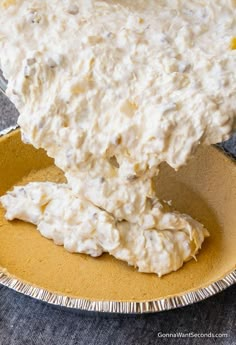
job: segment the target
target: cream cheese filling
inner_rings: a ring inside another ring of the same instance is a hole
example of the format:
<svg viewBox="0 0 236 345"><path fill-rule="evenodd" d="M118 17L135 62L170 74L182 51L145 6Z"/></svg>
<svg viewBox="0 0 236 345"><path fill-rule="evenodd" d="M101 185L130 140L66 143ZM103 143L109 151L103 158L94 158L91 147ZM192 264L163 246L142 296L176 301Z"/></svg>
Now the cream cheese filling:
<svg viewBox="0 0 236 345"><path fill-rule="evenodd" d="M61 203L65 212L70 198L87 206L80 215L80 222L90 217L89 208L98 208L119 238L113 237L114 243L119 242L120 249L109 250L91 237L91 248L86 248L88 255L98 255L106 251L146 272L154 272L161 275L181 267L184 261L195 255L207 233L203 226L189 217L173 211L160 211L165 205L158 200L151 179L156 176L162 162L166 162L176 170L187 162L199 145L216 143L227 138L232 129L235 118L236 100L236 52L232 45L236 32L236 8L234 0L204 1L197 0L135 1L75 1L3 0L0 15L0 63L8 82L7 94L20 111L19 121L23 140L39 148L44 148L64 172L68 182L66 186L47 185L48 190L50 222L47 226L51 237L57 243L54 223L61 224L61 239L66 249L67 228L66 221L56 215L56 205ZM17 188L12 194L1 199L9 215L35 223L43 235L40 223L47 224L44 211L36 222L22 207L19 213L14 207L26 201ZM79 226L70 230L77 243L72 251L83 252ZM40 194L45 188L44 184L25 186L25 190L38 189ZM196 242L190 232L202 234ZM167 218L167 225L162 227L160 221ZM176 258L164 261L164 255ZM159 247L160 235L165 243ZM189 227L190 231L186 233L181 230ZM62 188L67 196L63 199Z"/></svg>
<svg viewBox="0 0 236 345"><path fill-rule="evenodd" d="M67 251L88 254L95 257L107 252L121 260L127 261L129 265L137 267L140 272L154 272L160 276L180 268L185 262L196 255L208 233L201 224L194 220L189 216L170 211L168 205L164 206L157 201L153 206L153 210L158 217L157 229L151 226L144 227L125 221L117 221L114 217L83 198L77 197L66 184L42 183L35 182L23 187L15 187L14 190L1 198L2 205L7 209L6 217L10 220L17 218L35 224L42 235L52 240L58 245L63 245Z"/></svg>

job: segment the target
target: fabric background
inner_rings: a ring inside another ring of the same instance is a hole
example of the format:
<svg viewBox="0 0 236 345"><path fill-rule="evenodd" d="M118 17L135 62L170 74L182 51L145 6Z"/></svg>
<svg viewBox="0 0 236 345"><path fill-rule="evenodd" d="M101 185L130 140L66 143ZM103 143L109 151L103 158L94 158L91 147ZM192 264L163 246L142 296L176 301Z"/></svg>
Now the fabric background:
<svg viewBox="0 0 236 345"><path fill-rule="evenodd" d="M236 285L223 292L202 302L183 308L151 315L137 316L106 315L90 313L83 313L49 305L22 295L0 285L0 345L101 345L127 345L182 344L200 345L217 344L231 345L236 344ZM0 130L16 123L17 113L14 107L4 96L0 94ZM185 338L177 338L161 337L161 334L178 332L187 333L228 333L226 338L193 337ZM236 134L231 140L224 144L225 148L236 155Z"/></svg>

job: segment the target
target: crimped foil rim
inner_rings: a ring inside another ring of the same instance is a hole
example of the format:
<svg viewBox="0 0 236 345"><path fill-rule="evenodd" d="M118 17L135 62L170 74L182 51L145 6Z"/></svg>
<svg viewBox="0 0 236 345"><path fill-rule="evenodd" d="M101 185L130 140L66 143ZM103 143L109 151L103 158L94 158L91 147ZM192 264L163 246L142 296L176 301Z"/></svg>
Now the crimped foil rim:
<svg viewBox="0 0 236 345"><path fill-rule="evenodd" d="M139 314L160 312L186 306L201 301L218 293L224 290L235 283L236 283L236 270L234 270L223 278L197 290L188 292L183 294L160 299L156 300L135 302L111 301L94 301L86 299L75 298L64 295L62 295L37 287L4 273L4 269L0 270L0 284L1 284L23 294L33 298L53 305L85 311L121 314Z"/></svg>
<svg viewBox="0 0 236 345"><path fill-rule="evenodd" d="M8 134L18 129L19 128L20 128L18 124L11 126L5 129L0 131L0 137Z"/></svg>
<svg viewBox="0 0 236 345"><path fill-rule="evenodd" d="M141 301L133 302L125 301L127 302L119 301L95 301L67 296L58 294L39 287L34 286L15 277L8 274L6 269L0 268L0 284L25 295L50 304L73 309L84 311L120 314L139 314L160 312L186 306L201 301L222 291L236 283L236 269L226 275L222 278L204 287L191 291L185 293L156 300ZM15 130L19 127L17 126L13 126L0 132L0 137ZM218 148L224 151L221 147ZM232 155L231 157L235 159Z"/></svg>

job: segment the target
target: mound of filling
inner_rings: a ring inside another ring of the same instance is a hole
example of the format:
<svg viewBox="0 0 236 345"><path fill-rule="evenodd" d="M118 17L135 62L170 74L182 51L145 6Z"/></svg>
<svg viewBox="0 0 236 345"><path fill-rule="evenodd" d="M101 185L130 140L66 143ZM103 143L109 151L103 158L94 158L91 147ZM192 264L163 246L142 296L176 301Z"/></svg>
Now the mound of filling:
<svg viewBox="0 0 236 345"><path fill-rule="evenodd" d="M208 232L201 224L189 216L175 211L166 203L158 200L153 182L161 163L166 162L176 170L187 162L199 145L216 143L226 139L232 130L236 114L236 4L234 0L188 0L84 1L80 0L2 0L0 14L0 63L8 83L7 94L20 111L19 123L23 141L44 149L64 173L67 180L67 184L31 183L23 187L17 187L0 200L7 211L6 216L9 220L16 218L35 224L42 235L71 251L97 256L107 252L144 272L154 272L160 276L176 270L197 254Z"/></svg>

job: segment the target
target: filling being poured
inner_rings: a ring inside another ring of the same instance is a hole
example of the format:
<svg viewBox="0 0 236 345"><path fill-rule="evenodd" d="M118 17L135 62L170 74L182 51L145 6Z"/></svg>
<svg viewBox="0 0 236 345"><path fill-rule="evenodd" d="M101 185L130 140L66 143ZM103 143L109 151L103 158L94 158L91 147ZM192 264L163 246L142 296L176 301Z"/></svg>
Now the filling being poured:
<svg viewBox="0 0 236 345"><path fill-rule="evenodd" d="M166 162L176 170L187 162L199 145L216 143L226 139L232 130L236 114L236 45L236 6L233 0L205 1L204 6L201 0L185 1L181 0L95 1L72 1L6 0L0 2L0 63L8 82L7 94L20 111L19 123L23 140L39 148L44 148L55 163L65 174L68 184L32 183L24 187L18 187L1 198L8 219L16 218L35 224L43 236L53 239L56 244L63 245L67 250L97 256L107 252L144 272L154 272L160 276L180 268L183 263L196 255L208 233L200 223L188 216L175 211L166 203L158 200L153 182L162 162Z"/></svg>

